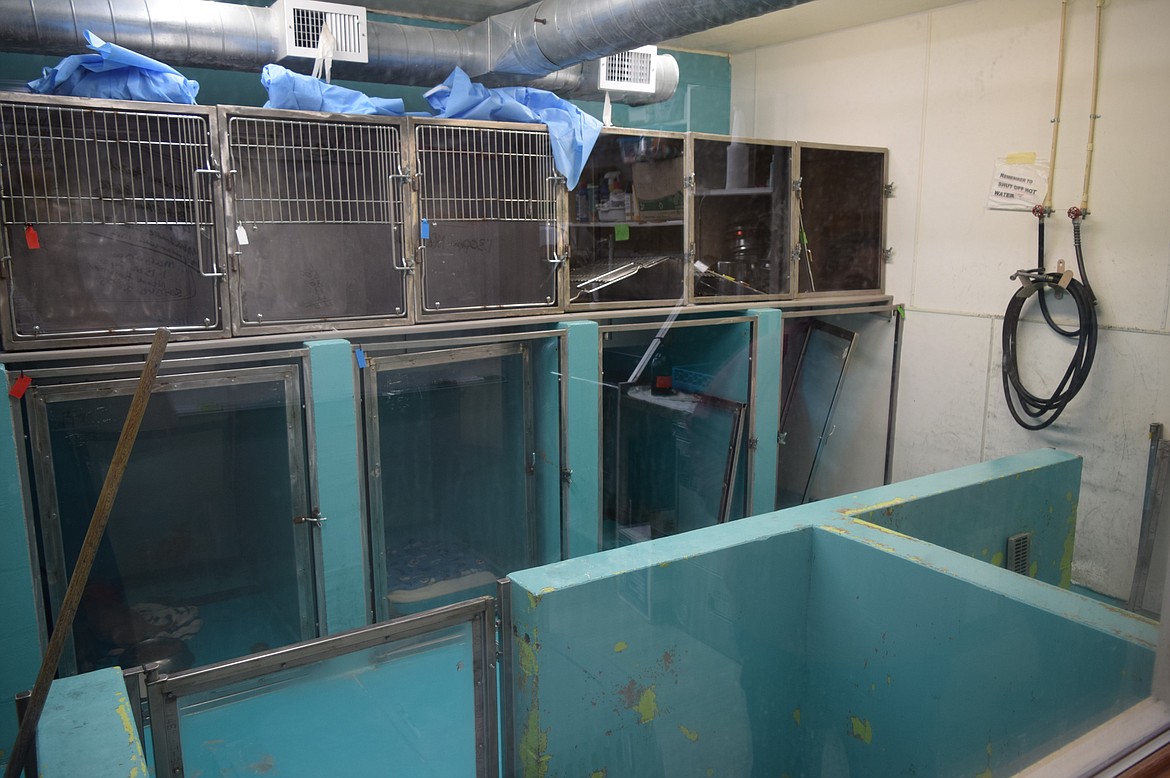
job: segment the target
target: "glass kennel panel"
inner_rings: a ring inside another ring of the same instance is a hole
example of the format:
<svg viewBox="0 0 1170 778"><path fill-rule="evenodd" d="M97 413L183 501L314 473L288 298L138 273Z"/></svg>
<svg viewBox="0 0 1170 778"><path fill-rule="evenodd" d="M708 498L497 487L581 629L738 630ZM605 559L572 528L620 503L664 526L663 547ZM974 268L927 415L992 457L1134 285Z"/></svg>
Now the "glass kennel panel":
<svg viewBox="0 0 1170 778"><path fill-rule="evenodd" d="M795 326L786 337L798 338L804 336L795 361L786 360L784 382L787 389L780 419L781 441L778 464L776 507L782 509L831 495L813 495L811 490L825 442L835 429L832 422L837 400L844 378L856 333L814 319L807 327Z"/></svg>
<svg viewBox="0 0 1170 778"><path fill-rule="evenodd" d="M804 145L799 146L799 177L795 203L799 221L797 245L800 293L874 291L883 289L886 150Z"/></svg>
<svg viewBox="0 0 1170 778"><path fill-rule="evenodd" d="M696 265L694 281L695 299L754 297L775 297L791 294L790 230L791 146L733 139L695 136L693 142Z"/></svg>
<svg viewBox="0 0 1170 778"><path fill-rule="evenodd" d="M497 752L495 660L495 613L492 598L481 598L416 616L369 626L224 664L166 676L148 684L156 775L243 776L262 774L291 777L350 776L408 776L420 778L495 776Z"/></svg>
<svg viewBox="0 0 1170 778"><path fill-rule="evenodd" d="M641 301L675 302L684 296L684 259L686 252L684 179L685 139L681 136L620 133L606 129L597 140L576 190L570 193L570 270L569 303L582 305Z"/></svg>
<svg viewBox="0 0 1170 778"><path fill-rule="evenodd" d="M750 419L750 324L740 321L727 324L675 326L660 339L656 332L634 327L606 329L602 358L602 547L611 548L737 519L747 515L751 456L749 439Z"/></svg>
<svg viewBox="0 0 1170 778"><path fill-rule="evenodd" d="M316 617L310 525L292 522L306 510L306 469L299 375L293 366L160 378L152 395L74 624L69 673L116 665L131 666L167 656L178 667L209 664L314 636ZM57 610L82 543L137 382L131 379L30 388L28 393L35 487L51 608Z"/></svg>
<svg viewBox="0 0 1170 778"><path fill-rule="evenodd" d="M176 332L218 332L222 329L217 262L217 226L213 192L218 176L211 158L211 117L206 114L102 108L99 102L57 98L48 102L0 102L0 210L3 220L5 312L3 320L6 346L20 348L76 336L82 341L144 339L162 325Z"/></svg>
<svg viewBox="0 0 1170 778"><path fill-rule="evenodd" d="M537 474L552 466L555 480L559 480L559 452L538 447L536 437L547 438L547 431L534 418L532 359L528 342L371 358L366 374L367 456L370 460L374 587L378 613L382 618L417 612L492 591L496 580L512 571L559 559L559 516L537 517Z"/></svg>
<svg viewBox="0 0 1170 778"><path fill-rule="evenodd" d="M229 210L234 219L234 239L238 258L239 317L243 326L390 319L405 316L404 213L401 193L406 177L401 174L400 127L390 123L305 120L246 115L227 118L228 166L234 170Z"/></svg>
<svg viewBox="0 0 1170 778"><path fill-rule="evenodd" d="M420 262L424 313L557 307L557 193L560 179L554 168L547 131L540 129L423 124L415 126L420 228Z"/></svg>

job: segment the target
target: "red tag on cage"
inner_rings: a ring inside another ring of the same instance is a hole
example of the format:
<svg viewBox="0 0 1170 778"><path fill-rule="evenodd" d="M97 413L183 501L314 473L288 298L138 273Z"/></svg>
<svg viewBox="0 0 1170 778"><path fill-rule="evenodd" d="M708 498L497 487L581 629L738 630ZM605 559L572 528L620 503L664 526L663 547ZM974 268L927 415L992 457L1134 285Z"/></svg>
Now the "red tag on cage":
<svg viewBox="0 0 1170 778"><path fill-rule="evenodd" d="M10 388L9 395L17 399L21 399L24 395L32 382L32 378L22 374L13 384Z"/></svg>
<svg viewBox="0 0 1170 778"><path fill-rule="evenodd" d="M26 224L24 232L27 246L30 250L40 249L39 236L34 226L30 224Z"/></svg>

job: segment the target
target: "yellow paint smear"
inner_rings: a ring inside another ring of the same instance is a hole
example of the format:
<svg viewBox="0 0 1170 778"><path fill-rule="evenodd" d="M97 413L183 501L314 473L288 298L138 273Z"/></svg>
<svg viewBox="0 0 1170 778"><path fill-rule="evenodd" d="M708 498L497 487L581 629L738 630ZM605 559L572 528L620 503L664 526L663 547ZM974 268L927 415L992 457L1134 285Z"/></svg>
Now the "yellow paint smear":
<svg viewBox="0 0 1170 778"><path fill-rule="evenodd" d="M892 529L885 527L860 519L852 519L853 522L861 526L868 527L883 533L903 538L912 538L910 536Z"/></svg>
<svg viewBox="0 0 1170 778"><path fill-rule="evenodd" d="M117 696L119 703L116 709L128 738L128 744L134 744L137 739L137 729L131 719L131 713L125 695L119 693Z"/></svg>
<svg viewBox="0 0 1170 778"><path fill-rule="evenodd" d="M619 653L624 651L628 648L628 644L624 641L620 641L615 644L613 649L615 653Z"/></svg>
<svg viewBox="0 0 1170 778"><path fill-rule="evenodd" d="M867 744L867 745L872 743L873 736L871 724L867 721L856 716L850 716L850 735L855 738Z"/></svg>
<svg viewBox="0 0 1170 778"><path fill-rule="evenodd" d="M905 498L895 498L891 500L856 508L849 509L842 511L843 515L848 516L853 516L864 513L896 506L906 502Z"/></svg>
<svg viewBox="0 0 1170 778"><path fill-rule="evenodd" d="M540 594L543 595L549 593L555 592L557 590L553 587L545 587L541 589Z"/></svg>
<svg viewBox="0 0 1170 778"><path fill-rule="evenodd" d="M691 742L696 742L699 738L699 733L690 729L683 725L679 725L679 728L683 735Z"/></svg>
<svg viewBox="0 0 1170 778"><path fill-rule="evenodd" d="M1002 567L1004 560L1004 552L996 552L993 556L990 563L998 567Z"/></svg>
<svg viewBox="0 0 1170 778"><path fill-rule="evenodd" d="M801 726L801 709L798 707L793 710L792 716L797 726Z"/></svg>
<svg viewBox="0 0 1170 778"><path fill-rule="evenodd" d="M823 525L819 528L826 531L834 532L841 535L847 536L850 534L847 528L831 525Z"/></svg>
<svg viewBox="0 0 1170 778"><path fill-rule="evenodd" d="M658 713L658 709L654 687L652 686L644 691L639 699L638 704L634 707L640 716L640 723L645 724L654 720Z"/></svg>
<svg viewBox="0 0 1170 778"><path fill-rule="evenodd" d="M993 778L993 772L988 768L977 774L976 778Z"/></svg>
<svg viewBox="0 0 1170 778"><path fill-rule="evenodd" d="M607 774L607 770L605 769L595 771L591 774L591 778L606 778Z"/></svg>
<svg viewBox="0 0 1170 778"><path fill-rule="evenodd" d="M539 667L536 655L535 643L536 637L534 634L532 641L522 640L516 641L519 652L519 662L521 670L526 679L536 676L539 670Z"/></svg>

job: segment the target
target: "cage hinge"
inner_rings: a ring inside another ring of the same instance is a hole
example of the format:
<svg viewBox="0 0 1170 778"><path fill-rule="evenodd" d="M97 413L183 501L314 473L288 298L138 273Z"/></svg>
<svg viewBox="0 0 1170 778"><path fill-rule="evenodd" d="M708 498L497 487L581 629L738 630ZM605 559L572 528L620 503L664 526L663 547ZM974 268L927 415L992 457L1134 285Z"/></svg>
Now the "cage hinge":
<svg viewBox="0 0 1170 778"><path fill-rule="evenodd" d="M787 432L783 431L777 432L777 443L780 445L786 445Z"/></svg>
<svg viewBox="0 0 1170 778"><path fill-rule="evenodd" d="M891 247L886 247L882 253L884 262L888 264L893 261L894 249Z"/></svg>
<svg viewBox="0 0 1170 778"><path fill-rule="evenodd" d="M754 451L758 448L759 442L758 437L749 437L747 441L747 448Z"/></svg>
<svg viewBox="0 0 1170 778"><path fill-rule="evenodd" d="M798 193L802 191L802 184L803 178L799 177L792 180L792 190Z"/></svg>
<svg viewBox="0 0 1170 778"><path fill-rule="evenodd" d="M684 175L683 183L685 188L689 190L694 191L696 187L696 178L694 173Z"/></svg>
<svg viewBox="0 0 1170 778"><path fill-rule="evenodd" d="M887 183L883 186L883 193L886 198L893 198L895 195L895 184L891 182Z"/></svg>
<svg viewBox="0 0 1170 778"><path fill-rule="evenodd" d="M526 473L529 475L534 475L536 471L536 452L530 452L526 464Z"/></svg>
<svg viewBox="0 0 1170 778"><path fill-rule="evenodd" d="M567 484L571 483L572 479L573 471L571 468L562 468L560 474L562 482Z"/></svg>

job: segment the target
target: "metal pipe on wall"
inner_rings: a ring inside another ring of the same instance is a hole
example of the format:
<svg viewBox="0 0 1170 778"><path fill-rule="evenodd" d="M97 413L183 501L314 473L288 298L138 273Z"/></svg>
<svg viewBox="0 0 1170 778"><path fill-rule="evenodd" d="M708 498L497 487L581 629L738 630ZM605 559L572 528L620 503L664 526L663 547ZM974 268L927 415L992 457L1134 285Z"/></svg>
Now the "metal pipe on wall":
<svg viewBox="0 0 1170 778"><path fill-rule="evenodd" d="M584 63L608 55L808 2L804 0L635 0L615 4L602 0L546 0L540 3L493 16L469 27L451 30L375 21L367 22L368 63L334 61L333 74L338 78L429 87L443 80L456 65L489 85L531 84L582 99L601 99ZM104 39L173 65L255 71L276 60L282 22L275 9L208 0L177 2L167 0L0 0L0 51L69 55L84 49L82 34L87 28ZM658 60L666 75L653 95L619 94L610 98L636 105L671 98L678 84L677 63L665 55Z"/></svg>

